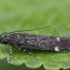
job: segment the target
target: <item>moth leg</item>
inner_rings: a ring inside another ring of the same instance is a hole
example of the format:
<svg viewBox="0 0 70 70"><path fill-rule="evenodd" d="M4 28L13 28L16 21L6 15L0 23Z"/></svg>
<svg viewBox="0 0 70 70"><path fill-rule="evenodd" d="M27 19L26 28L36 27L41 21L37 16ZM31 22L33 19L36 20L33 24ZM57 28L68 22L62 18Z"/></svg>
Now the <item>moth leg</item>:
<svg viewBox="0 0 70 70"><path fill-rule="evenodd" d="M12 57L12 47L10 45L10 57L8 63L11 61Z"/></svg>
<svg viewBox="0 0 70 70"><path fill-rule="evenodd" d="M34 56L32 57L38 58L36 56L27 50L25 49L23 49L23 52L27 52L28 54Z"/></svg>
<svg viewBox="0 0 70 70"><path fill-rule="evenodd" d="M23 49L23 52L27 51L25 50L27 49Z"/></svg>
<svg viewBox="0 0 70 70"><path fill-rule="evenodd" d="M27 50L25 51L30 55L31 55L36 58L37 58L35 55Z"/></svg>

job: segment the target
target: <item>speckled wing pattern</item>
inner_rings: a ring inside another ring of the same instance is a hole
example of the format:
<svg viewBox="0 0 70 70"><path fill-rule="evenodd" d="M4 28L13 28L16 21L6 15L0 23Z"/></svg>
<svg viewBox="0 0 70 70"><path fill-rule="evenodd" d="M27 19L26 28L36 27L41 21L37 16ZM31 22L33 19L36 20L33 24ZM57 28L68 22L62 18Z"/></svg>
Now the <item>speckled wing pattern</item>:
<svg viewBox="0 0 70 70"><path fill-rule="evenodd" d="M38 50L42 50L51 51L62 52L66 52L70 51L70 39L69 38L61 37L45 36L40 35L26 34L12 34L8 36L11 38L10 41L10 45L16 48L21 49L25 49Z"/></svg>

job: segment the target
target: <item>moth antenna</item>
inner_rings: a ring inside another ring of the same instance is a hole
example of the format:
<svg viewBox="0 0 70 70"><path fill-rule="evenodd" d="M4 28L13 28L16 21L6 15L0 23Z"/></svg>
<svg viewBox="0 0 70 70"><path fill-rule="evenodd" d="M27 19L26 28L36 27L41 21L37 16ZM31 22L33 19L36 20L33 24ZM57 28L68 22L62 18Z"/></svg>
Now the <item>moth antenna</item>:
<svg viewBox="0 0 70 70"><path fill-rule="evenodd" d="M39 28L27 30L15 31L7 33L8 34L20 32L31 31L35 30L39 30L45 28L52 26L50 25L48 26L47 26Z"/></svg>
<svg viewBox="0 0 70 70"><path fill-rule="evenodd" d="M5 32L1 34L0 37L1 39L2 35L6 35L8 33L6 32Z"/></svg>

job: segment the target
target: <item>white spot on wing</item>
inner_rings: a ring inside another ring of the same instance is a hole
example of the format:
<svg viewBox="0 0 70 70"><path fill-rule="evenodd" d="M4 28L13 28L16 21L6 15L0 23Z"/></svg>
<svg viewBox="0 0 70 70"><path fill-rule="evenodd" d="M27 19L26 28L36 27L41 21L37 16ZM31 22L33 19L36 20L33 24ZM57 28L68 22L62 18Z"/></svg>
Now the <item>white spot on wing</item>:
<svg viewBox="0 0 70 70"><path fill-rule="evenodd" d="M39 38L36 39L39 41Z"/></svg>
<svg viewBox="0 0 70 70"><path fill-rule="evenodd" d="M19 39L19 35L17 35L18 40Z"/></svg>
<svg viewBox="0 0 70 70"><path fill-rule="evenodd" d="M57 41L60 41L60 39L61 38L57 37Z"/></svg>
<svg viewBox="0 0 70 70"><path fill-rule="evenodd" d="M29 39L27 42L28 43L30 43Z"/></svg>
<svg viewBox="0 0 70 70"><path fill-rule="evenodd" d="M39 45L40 47L40 42Z"/></svg>
<svg viewBox="0 0 70 70"><path fill-rule="evenodd" d="M59 47L57 45L54 50L57 52L59 51Z"/></svg>

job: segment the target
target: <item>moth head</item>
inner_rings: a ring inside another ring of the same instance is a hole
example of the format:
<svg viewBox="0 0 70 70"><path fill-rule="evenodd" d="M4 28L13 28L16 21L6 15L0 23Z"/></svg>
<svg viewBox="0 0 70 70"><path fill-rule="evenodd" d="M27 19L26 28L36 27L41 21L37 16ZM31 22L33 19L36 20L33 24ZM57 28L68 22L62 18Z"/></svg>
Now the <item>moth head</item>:
<svg viewBox="0 0 70 70"><path fill-rule="evenodd" d="M10 39L10 37L6 35L2 35L4 34L0 35L0 43L4 44L8 44Z"/></svg>

